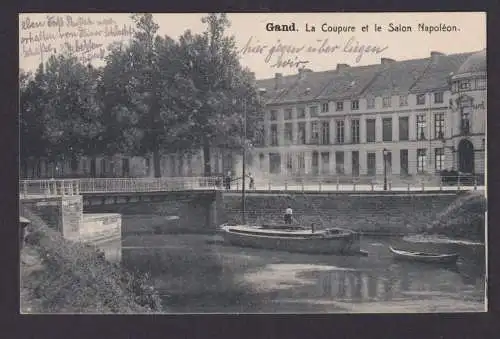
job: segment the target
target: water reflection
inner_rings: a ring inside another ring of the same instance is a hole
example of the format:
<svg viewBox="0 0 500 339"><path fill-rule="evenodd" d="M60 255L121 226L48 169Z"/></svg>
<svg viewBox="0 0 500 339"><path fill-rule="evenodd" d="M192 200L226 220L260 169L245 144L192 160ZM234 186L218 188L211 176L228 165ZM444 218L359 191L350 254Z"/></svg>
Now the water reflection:
<svg viewBox="0 0 500 339"><path fill-rule="evenodd" d="M325 298L343 300L354 302L387 301L402 298L412 293L422 296L429 295L455 293L459 290L473 290L478 281L479 276L462 276L459 271L439 268L423 270L410 266L402 266L393 267L389 270L376 270L362 271L340 270L318 272L317 288L318 292L318 297Z"/></svg>

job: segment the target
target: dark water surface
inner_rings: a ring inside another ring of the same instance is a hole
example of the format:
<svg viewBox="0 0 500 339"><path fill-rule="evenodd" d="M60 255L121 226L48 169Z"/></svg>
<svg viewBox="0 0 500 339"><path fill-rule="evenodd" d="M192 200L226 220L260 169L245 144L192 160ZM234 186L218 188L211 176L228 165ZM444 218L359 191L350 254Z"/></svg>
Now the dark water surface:
<svg viewBox="0 0 500 339"><path fill-rule="evenodd" d="M394 261L387 247L398 239L363 237L362 248L370 254L366 257L356 257L325 255L310 255L227 246L213 241L214 236L186 234L161 234L123 237L123 265L151 273L161 294L167 311L187 313L264 312L294 313L313 312L355 313L424 312L460 312L485 311L484 261L462 256L458 264L452 267Z"/></svg>

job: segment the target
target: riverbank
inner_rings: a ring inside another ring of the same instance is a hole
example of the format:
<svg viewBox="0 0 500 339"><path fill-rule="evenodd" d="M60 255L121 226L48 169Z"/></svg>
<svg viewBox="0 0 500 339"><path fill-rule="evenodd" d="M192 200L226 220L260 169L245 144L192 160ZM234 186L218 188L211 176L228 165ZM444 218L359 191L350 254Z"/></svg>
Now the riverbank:
<svg viewBox="0 0 500 339"><path fill-rule="evenodd" d="M162 306L157 293L146 276L134 274L121 268L119 264L113 264L107 261L91 246L66 240L57 232L51 229L39 218L35 214L26 215L32 223L29 227L29 233L26 238L26 244L22 250L20 267L21 279L20 293L21 297L21 313L148 313L162 311Z"/></svg>

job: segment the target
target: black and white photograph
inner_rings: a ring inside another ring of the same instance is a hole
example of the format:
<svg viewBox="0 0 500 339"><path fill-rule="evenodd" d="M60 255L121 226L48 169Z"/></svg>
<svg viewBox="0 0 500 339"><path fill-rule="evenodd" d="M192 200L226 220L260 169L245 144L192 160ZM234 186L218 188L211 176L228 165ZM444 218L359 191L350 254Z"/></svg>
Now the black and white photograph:
<svg viewBox="0 0 500 339"><path fill-rule="evenodd" d="M19 218L20 314L317 314L486 312L488 308L487 169L487 64L485 12L257 13L19 13Z"/></svg>

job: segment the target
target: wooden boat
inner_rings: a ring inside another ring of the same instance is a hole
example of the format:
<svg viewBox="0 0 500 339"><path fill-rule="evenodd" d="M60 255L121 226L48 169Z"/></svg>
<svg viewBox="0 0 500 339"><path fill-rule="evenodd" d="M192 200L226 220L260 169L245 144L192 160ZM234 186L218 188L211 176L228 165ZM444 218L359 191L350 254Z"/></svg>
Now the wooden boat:
<svg viewBox="0 0 500 339"><path fill-rule="evenodd" d="M225 241L230 244L235 246L250 247L266 249L315 254L364 254L360 248L360 235L352 230L337 228L330 228L321 230L313 231L304 227L291 226L269 226L271 225L257 226L239 225L235 226L221 225L221 233Z"/></svg>
<svg viewBox="0 0 500 339"><path fill-rule="evenodd" d="M414 261L424 262L428 263L451 264L455 263L458 259L459 255L455 253L451 254L441 254L431 253L417 252L411 251L397 250L390 246L389 248L395 259Z"/></svg>

